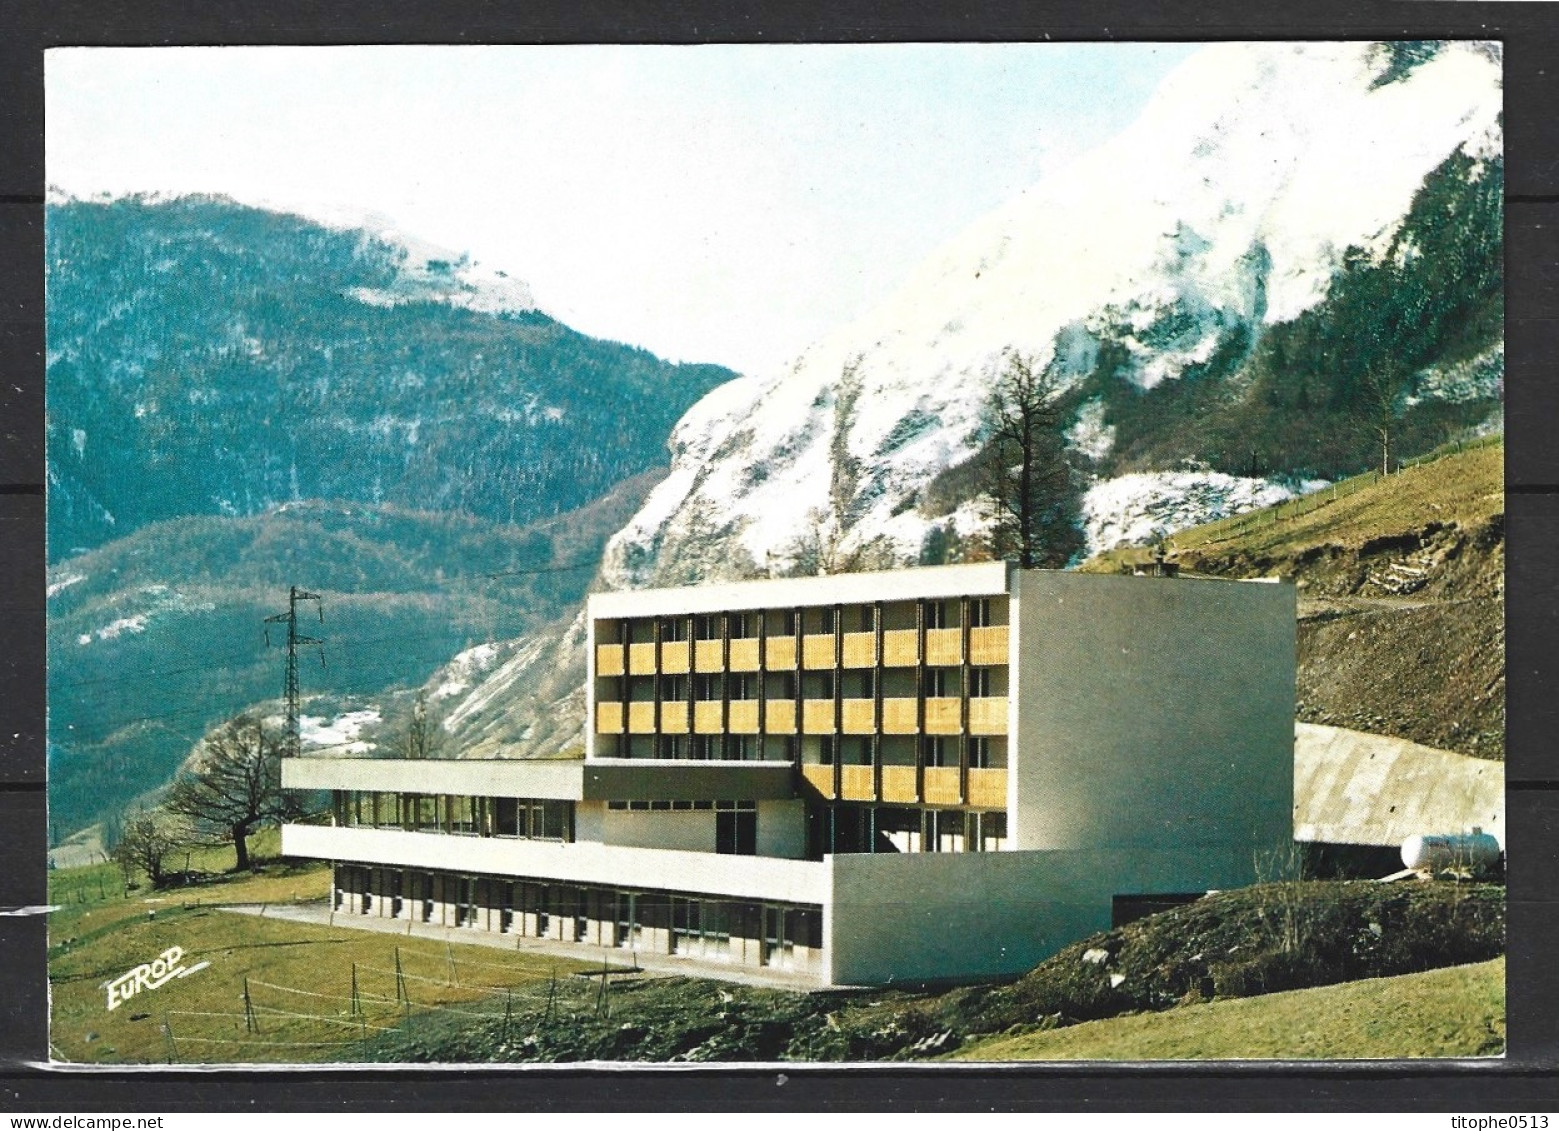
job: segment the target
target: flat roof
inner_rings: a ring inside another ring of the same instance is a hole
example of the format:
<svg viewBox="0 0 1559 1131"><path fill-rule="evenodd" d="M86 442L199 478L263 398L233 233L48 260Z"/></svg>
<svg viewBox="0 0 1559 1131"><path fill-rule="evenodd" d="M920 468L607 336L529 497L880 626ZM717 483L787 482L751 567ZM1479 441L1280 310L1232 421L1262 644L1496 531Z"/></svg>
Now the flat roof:
<svg viewBox="0 0 1559 1131"><path fill-rule="evenodd" d="M795 796L795 770L790 762L660 760L656 759L425 759L319 758L303 756L282 759L282 785L289 789L345 790L571 800L786 800Z"/></svg>
<svg viewBox="0 0 1559 1131"><path fill-rule="evenodd" d="M1009 566L1000 561L800 578L766 579L674 588L634 590L590 595L588 604L590 618L622 618L657 615L864 603L880 601L1003 595L1008 592Z"/></svg>

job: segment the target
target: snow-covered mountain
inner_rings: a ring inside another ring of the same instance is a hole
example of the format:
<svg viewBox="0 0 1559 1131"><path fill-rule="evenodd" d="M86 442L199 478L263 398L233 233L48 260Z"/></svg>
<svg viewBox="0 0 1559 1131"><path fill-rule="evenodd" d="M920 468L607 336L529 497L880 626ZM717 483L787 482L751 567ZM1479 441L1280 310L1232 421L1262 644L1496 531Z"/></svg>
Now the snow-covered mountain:
<svg viewBox="0 0 1559 1131"><path fill-rule="evenodd" d="M1403 234L1404 221L1436 171L1473 182L1501 161L1501 68L1497 44L1235 44L1209 45L1167 78L1136 124L968 228L921 265L899 290L869 314L807 348L782 372L745 377L715 389L685 415L672 434L673 471L608 548L604 580L616 588L813 570L820 550L864 567L914 564L952 537L974 533L980 516L969 504L937 512L924 506L924 490L945 470L975 455L983 441L982 411L1002 350L1015 349L1055 368L1077 392L1073 440L1107 474L1171 470L1116 457L1111 416L1088 390L1107 376L1142 399L1176 383L1227 376L1232 394L1267 332L1327 303L1340 273L1387 261L1409 265L1424 250ZM1298 468L1267 465L1257 477L1181 471L1174 520L1186 524L1281 497ZM1093 549L1135 529L1128 512L1152 508L1130 484L1100 482L1085 504ZM1436 388L1433 366L1420 375L1419 393Z"/></svg>

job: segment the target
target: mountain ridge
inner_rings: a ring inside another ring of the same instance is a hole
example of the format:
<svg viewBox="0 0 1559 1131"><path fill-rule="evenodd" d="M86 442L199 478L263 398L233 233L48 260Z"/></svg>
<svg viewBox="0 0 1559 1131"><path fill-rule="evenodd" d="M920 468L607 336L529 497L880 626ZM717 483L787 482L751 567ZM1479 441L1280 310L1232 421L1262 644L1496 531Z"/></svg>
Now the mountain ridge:
<svg viewBox="0 0 1559 1131"><path fill-rule="evenodd" d="M983 403L1004 350L1015 349L1057 369L1079 427L1093 410L1094 469L1103 480L1132 471L1173 470L1178 462L1283 487L1285 478L1328 478L1360 469L1366 442L1327 443L1358 399L1350 371L1305 395L1322 401L1304 451L1255 453L1243 444L1245 419L1256 419L1264 446L1285 443L1285 433L1243 402L1298 395L1267 372L1288 366L1262 352L1269 338L1303 347L1306 313L1347 298L1339 283L1378 292L1479 286L1481 346L1497 343L1501 185L1499 67L1484 45L1442 44L1405 70L1386 47L1364 44L1227 44L1208 47L1171 74L1136 124L944 244L874 311L820 339L780 373L744 377L694 406L673 431L673 472L609 549L605 582L619 588L795 570L795 542L814 526L867 567L914 564L936 545L971 541L982 524L970 508L933 520L916 506L935 476L979 453L984 434ZM1497 375L1456 407L1421 402L1408 415L1418 449L1435 446L1449 429L1476 429L1498 405ZM1437 339L1419 343L1417 382L1428 388L1457 328L1436 325ZM1343 327L1344 346L1366 353L1365 332L1403 340L1405 328ZM1421 201L1420 225L1450 246L1396 239ZM844 452L858 469L843 498L830 474ZM1467 219L1466 230L1431 230L1446 202ZM1201 443L1179 442L1172 431L1195 418ZM1470 265L1466 281L1438 276Z"/></svg>
<svg viewBox="0 0 1559 1131"><path fill-rule="evenodd" d="M459 511L520 524L574 509L664 460L663 438L685 407L733 373L715 366L667 364L636 347L586 338L530 306L528 288L389 231L338 228L207 197L55 202L47 207L49 552L53 562L159 520L201 514L247 515L306 497Z"/></svg>

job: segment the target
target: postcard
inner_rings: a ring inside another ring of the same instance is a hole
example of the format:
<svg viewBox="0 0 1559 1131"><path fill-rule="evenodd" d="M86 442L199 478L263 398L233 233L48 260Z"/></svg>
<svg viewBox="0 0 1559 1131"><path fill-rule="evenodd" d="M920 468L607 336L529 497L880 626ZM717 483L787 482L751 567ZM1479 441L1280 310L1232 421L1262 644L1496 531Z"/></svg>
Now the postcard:
<svg viewBox="0 0 1559 1131"><path fill-rule="evenodd" d="M1505 1051L1503 58L1497 42L1409 41L450 47L55 48L46 54L50 1056L60 1065L208 1065L1322 1060L1501 1057Z"/></svg>

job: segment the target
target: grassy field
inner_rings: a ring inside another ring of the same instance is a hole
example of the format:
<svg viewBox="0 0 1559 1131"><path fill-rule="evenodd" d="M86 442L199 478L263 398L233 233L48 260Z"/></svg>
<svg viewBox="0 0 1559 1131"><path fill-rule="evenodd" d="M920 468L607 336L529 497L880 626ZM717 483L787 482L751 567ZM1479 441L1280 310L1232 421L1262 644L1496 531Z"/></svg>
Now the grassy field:
<svg viewBox="0 0 1559 1131"><path fill-rule="evenodd" d="M545 956L293 922L220 910L216 904L275 904L324 899L330 887L327 866L292 868L270 863L259 873L174 889L122 891L122 877L113 865L97 865L52 873L49 897L62 908L51 916L51 1054L58 1060L86 1063L316 1062L357 1060L365 1042L414 1016L465 1008L485 998L489 1015L508 1001L497 996L515 990L516 1010L540 1011L552 980L585 967ZM176 945L184 951L183 966L209 962L204 968L107 1010L105 983ZM193 854L191 867L232 865L228 849ZM274 832L259 842L262 852L274 848Z"/></svg>
<svg viewBox="0 0 1559 1131"><path fill-rule="evenodd" d="M1238 550L1251 555L1290 555L1330 543L1351 545L1421 527L1430 522L1475 527L1493 515L1503 513L1503 442L1497 438L1409 466L1385 480L1373 474L1346 481L1290 502L1176 532L1167 547L1181 556ZM1081 567L1088 572L1116 572L1123 561L1142 561L1147 551L1139 548L1102 553Z"/></svg>
<svg viewBox="0 0 1559 1131"><path fill-rule="evenodd" d="M979 1061L1042 1060L1372 1059L1498 1056L1505 1046L1505 963L1503 959L1412 974L1184 1007L1166 1013L1138 1014L1081 1024L1069 1028L988 1039L963 1048L951 1059Z"/></svg>

